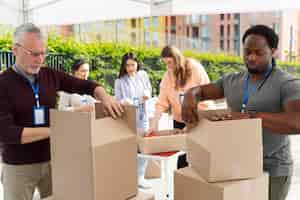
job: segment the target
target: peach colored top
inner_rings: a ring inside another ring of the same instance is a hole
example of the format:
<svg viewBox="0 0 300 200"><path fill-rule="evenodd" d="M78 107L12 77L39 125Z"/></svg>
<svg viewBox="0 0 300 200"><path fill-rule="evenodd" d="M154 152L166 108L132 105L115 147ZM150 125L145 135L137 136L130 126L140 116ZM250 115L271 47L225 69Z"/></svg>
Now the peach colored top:
<svg viewBox="0 0 300 200"><path fill-rule="evenodd" d="M184 87L177 90L175 88L175 78L173 73L169 71L166 71L160 84L160 92L156 106L156 113L159 114L171 108L171 112L175 121L183 122L181 116L181 105L179 99L179 95L181 92L185 92L189 89L196 86L210 83L209 78L204 68L200 63L193 59L188 59L189 65L192 71L191 76ZM198 104L198 109L204 109L208 106L206 102L202 102Z"/></svg>

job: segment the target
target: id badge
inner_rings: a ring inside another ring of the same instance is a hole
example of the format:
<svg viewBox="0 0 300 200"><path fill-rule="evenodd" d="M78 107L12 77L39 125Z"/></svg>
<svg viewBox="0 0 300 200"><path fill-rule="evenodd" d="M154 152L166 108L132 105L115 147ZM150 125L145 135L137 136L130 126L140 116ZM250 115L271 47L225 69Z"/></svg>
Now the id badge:
<svg viewBox="0 0 300 200"><path fill-rule="evenodd" d="M33 109L33 113L34 125L38 126L41 125L45 125L46 121L45 120L45 107L43 106L38 107L34 106Z"/></svg>

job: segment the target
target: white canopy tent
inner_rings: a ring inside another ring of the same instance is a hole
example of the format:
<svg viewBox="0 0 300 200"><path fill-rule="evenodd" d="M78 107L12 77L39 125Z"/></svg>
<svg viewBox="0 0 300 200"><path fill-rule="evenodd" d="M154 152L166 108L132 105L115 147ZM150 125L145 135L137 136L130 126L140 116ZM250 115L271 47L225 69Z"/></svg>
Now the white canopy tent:
<svg viewBox="0 0 300 200"><path fill-rule="evenodd" d="M210 0L0 0L0 24L6 24L17 25L21 23L30 21L40 25L50 25L71 24L85 22L90 22L98 20L116 19L131 18L149 16L170 15L193 14L214 14L221 13L270 11L274 11L292 9L300 9L300 1L296 0Z"/></svg>

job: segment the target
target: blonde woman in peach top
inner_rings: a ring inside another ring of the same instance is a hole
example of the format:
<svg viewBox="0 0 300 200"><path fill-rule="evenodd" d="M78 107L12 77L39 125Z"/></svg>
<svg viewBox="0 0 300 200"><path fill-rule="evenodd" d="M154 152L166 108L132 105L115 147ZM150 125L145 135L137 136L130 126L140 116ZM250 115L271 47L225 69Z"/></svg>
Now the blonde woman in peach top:
<svg viewBox="0 0 300 200"><path fill-rule="evenodd" d="M166 64L167 70L164 75L160 85L160 91L157 103L156 104L156 119L158 119L161 113L166 111L170 109L174 119L174 128L184 129L185 125L181 117L181 102L183 99L183 94L191 88L199 85L208 84L210 81L208 76L203 66L197 61L191 58L185 58L180 51L176 47L172 46L167 46L162 49L161 55L163 62ZM187 166L185 155L179 158L178 163L178 168L182 167ZM204 109L208 106L206 103L202 103L198 105L198 109Z"/></svg>

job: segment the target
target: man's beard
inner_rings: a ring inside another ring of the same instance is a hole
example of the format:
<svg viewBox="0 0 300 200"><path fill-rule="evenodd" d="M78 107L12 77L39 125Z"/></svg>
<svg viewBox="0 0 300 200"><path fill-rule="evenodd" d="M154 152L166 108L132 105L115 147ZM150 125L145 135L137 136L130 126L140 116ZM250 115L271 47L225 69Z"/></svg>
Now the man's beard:
<svg viewBox="0 0 300 200"><path fill-rule="evenodd" d="M254 69L248 68L247 69L250 74L260 74L261 73L258 69Z"/></svg>

